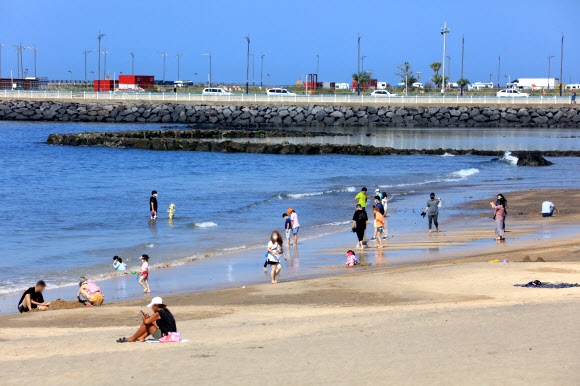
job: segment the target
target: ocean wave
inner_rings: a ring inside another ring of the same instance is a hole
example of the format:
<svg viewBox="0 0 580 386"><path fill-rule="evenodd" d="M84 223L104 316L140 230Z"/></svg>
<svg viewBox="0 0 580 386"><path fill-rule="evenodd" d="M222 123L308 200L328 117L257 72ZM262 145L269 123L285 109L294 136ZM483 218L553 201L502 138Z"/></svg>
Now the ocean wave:
<svg viewBox="0 0 580 386"><path fill-rule="evenodd" d="M476 168L470 168L466 169L462 169L457 171L442 175L440 178L430 179L427 180L414 182L388 185L379 185L380 188L397 188L413 186L421 186L436 183L448 182L465 181L468 177L481 172Z"/></svg>
<svg viewBox="0 0 580 386"><path fill-rule="evenodd" d="M455 155L447 153L446 151L443 155L440 156L443 157L455 157Z"/></svg>
<svg viewBox="0 0 580 386"><path fill-rule="evenodd" d="M227 248L223 248L222 251L227 252L235 251L237 250L246 249L246 245L244 245L240 246Z"/></svg>
<svg viewBox="0 0 580 386"><path fill-rule="evenodd" d="M353 221L336 221L338 222L334 222L326 223L318 225L314 225L314 227L334 226L340 226L344 225L349 224Z"/></svg>
<svg viewBox="0 0 580 386"><path fill-rule="evenodd" d="M276 198L281 199L300 199L309 197L320 196L325 194L329 194L349 192L355 192L356 188L352 186L347 187L314 192L294 193L282 193L277 195Z"/></svg>
<svg viewBox="0 0 580 386"><path fill-rule="evenodd" d="M454 172L450 173L451 176L459 178L463 180L463 179L467 179L467 177L471 176L480 172L477 168L469 168L467 169L463 169L456 172Z"/></svg>
<svg viewBox="0 0 580 386"><path fill-rule="evenodd" d="M217 225L216 223L211 221L206 221L208 222L194 223L194 227L199 228L209 228L218 227L218 223Z"/></svg>
<svg viewBox="0 0 580 386"><path fill-rule="evenodd" d="M324 192L311 192L309 193L298 193L282 194L281 197L283 197L285 196L289 198L298 199L308 197L316 196L320 196L324 194Z"/></svg>
<svg viewBox="0 0 580 386"><path fill-rule="evenodd" d="M505 155L501 158L500 159L501 162L504 162L513 165L517 165L518 159L517 157L513 156L511 152L509 151L507 151L503 154Z"/></svg>

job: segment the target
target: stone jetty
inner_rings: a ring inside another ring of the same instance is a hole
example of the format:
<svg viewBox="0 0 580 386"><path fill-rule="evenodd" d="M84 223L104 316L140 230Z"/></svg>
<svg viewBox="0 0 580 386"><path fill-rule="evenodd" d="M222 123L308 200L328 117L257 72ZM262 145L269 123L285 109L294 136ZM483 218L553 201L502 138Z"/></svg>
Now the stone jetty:
<svg viewBox="0 0 580 386"><path fill-rule="evenodd" d="M575 128L580 126L579 108L571 107L540 108L534 107L523 108L469 107L430 107L316 106L243 106L225 105L221 106L174 104L84 103L49 101L1 101L0 106L0 120L32 121L83 122L126 123L180 123L189 124L202 128L262 128L304 126L342 126L415 127L499 127L503 128L510 127Z"/></svg>
<svg viewBox="0 0 580 386"><path fill-rule="evenodd" d="M469 154L479 156L501 157L506 153L502 151L462 150L446 149L396 149L388 147L378 147L367 145L312 144L308 143L292 144L287 142L276 144L267 142L267 138L284 136L287 132L256 132L252 137L247 131L227 130L140 130L136 131L92 133L60 134L52 134L47 138L47 143L53 145L80 146L102 146L116 148L129 148L166 151L191 151L245 153L274 154L296 154L309 155L334 154L379 156L384 155L442 155L446 153L453 155L464 155ZM559 151L541 152L515 151L511 154L519 159L518 166L547 166L553 164L543 156L580 156L580 151ZM228 138L263 138L262 143L251 142L240 139L236 141ZM300 133L304 136L309 136L309 133Z"/></svg>

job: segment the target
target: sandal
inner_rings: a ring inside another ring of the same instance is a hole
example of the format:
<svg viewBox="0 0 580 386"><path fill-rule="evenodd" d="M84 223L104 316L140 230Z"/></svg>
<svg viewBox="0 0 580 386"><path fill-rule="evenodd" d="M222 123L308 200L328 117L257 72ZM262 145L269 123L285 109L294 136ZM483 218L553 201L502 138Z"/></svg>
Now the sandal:
<svg viewBox="0 0 580 386"><path fill-rule="evenodd" d="M119 343L129 343L130 341L125 338L127 337L122 337L124 338L117 339L116 342Z"/></svg>

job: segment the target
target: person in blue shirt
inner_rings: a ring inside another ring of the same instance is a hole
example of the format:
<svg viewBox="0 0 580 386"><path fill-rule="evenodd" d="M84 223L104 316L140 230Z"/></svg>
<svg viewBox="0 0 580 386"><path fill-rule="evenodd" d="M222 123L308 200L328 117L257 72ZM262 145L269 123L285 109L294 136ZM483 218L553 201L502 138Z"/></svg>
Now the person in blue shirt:
<svg viewBox="0 0 580 386"><path fill-rule="evenodd" d="M284 228L288 246L290 246L290 240L292 233L292 222L288 214L284 212L282 216L285 222Z"/></svg>
<svg viewBox="0 0 580 386"><path fill-rule="evenodd" d="M122 259L118 256L114 256L113 261L113 265L115 269L116 270L121 271L125 271L127 267L125 263L123 263Z"/></svg>

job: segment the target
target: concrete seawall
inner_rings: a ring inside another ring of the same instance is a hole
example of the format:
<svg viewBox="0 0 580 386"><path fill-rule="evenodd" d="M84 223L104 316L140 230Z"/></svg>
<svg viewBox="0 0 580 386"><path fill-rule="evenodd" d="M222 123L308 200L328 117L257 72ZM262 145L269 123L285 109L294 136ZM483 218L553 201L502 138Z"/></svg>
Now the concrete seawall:
<svg viewBox="0 0 580 386"><path fill-rule="evenodd" d="M257 106L165 104L91 103L24 101L2 101L0 105L0 120L33 121L135 123L177 123L192 124L198 127L234 128L260 128L306 126L346 126L419 127L534 127L574 128L580 127L580 116L578 108L564 107L531 107L509 108L459 106L441 107L393 106L389 107L359 106Z"/></svg>

